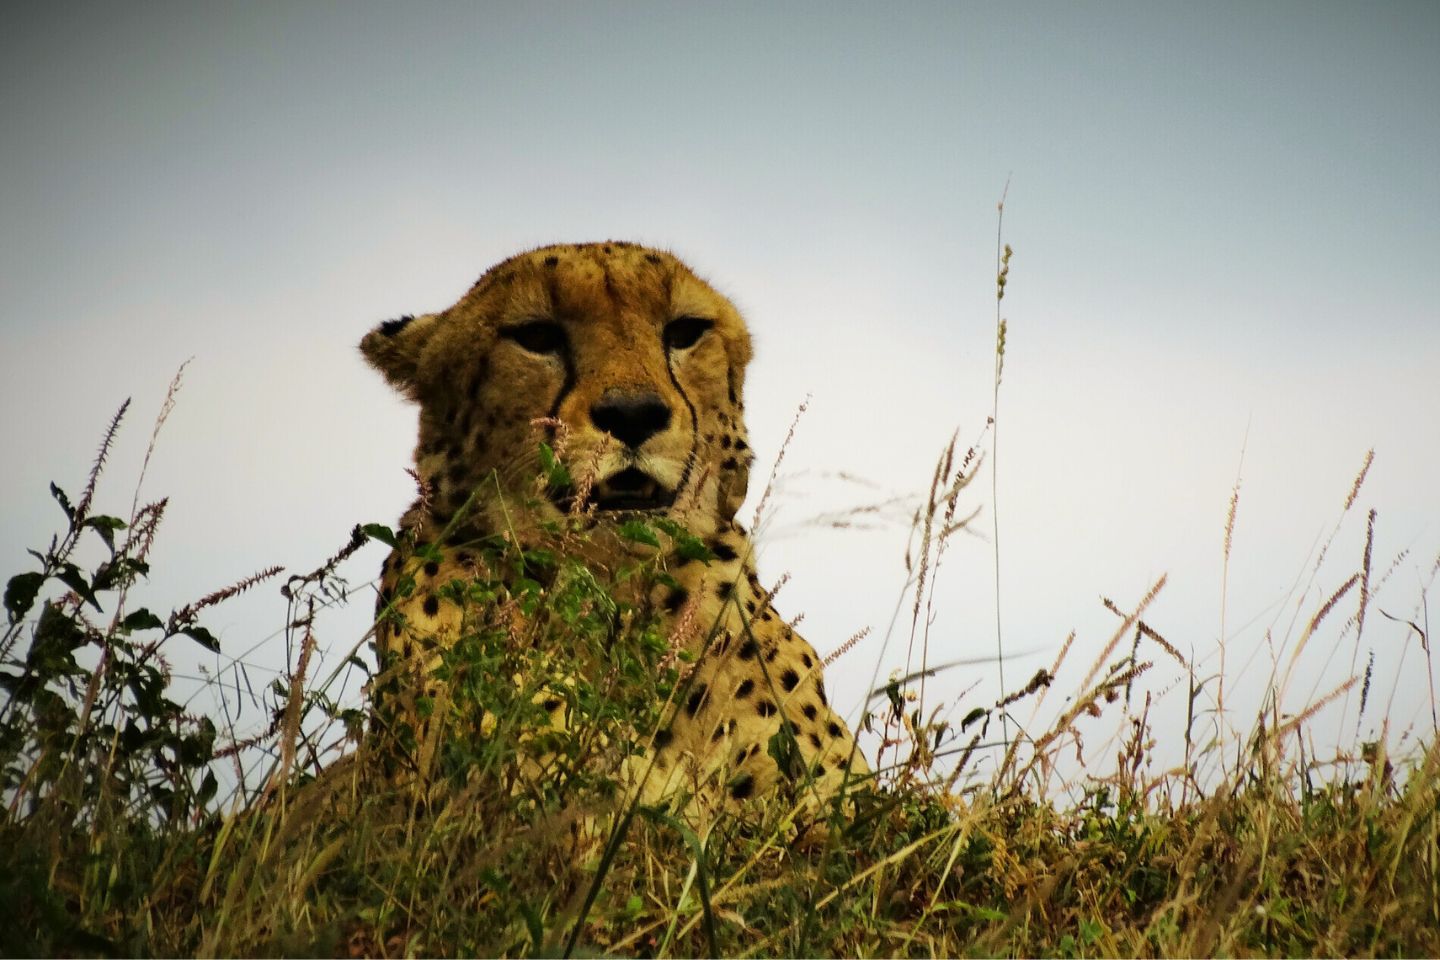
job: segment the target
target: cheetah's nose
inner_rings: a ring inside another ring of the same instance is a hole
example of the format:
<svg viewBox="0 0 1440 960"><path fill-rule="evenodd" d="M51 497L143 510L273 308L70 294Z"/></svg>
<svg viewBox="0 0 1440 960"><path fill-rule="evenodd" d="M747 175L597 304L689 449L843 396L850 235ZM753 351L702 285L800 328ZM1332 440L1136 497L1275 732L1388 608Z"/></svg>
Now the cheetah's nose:
<svg viewBox="0 0 1440 960"><path fill-rule="evenodd" d="M591 407L590 414L594 425L633 449L640 447L646 440L668 427L671 417L670 407L653 391L625 391L611 388Z"/></svg>

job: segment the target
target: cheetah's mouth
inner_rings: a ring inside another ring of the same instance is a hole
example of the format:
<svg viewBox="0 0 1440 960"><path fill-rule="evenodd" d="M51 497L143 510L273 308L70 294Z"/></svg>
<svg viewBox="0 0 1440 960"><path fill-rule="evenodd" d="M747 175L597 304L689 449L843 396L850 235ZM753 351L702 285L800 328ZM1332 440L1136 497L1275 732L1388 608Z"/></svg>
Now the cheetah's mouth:
<svg viewBox="0 0 1440 960"><path fill-rule="evenodd" d="M590 496L590 501L599 512L630 511L656 511L668 509L674 503L676 496L675 491L667 488L650 475L635 467L631 466L617 472L595 485Z"/></svg>

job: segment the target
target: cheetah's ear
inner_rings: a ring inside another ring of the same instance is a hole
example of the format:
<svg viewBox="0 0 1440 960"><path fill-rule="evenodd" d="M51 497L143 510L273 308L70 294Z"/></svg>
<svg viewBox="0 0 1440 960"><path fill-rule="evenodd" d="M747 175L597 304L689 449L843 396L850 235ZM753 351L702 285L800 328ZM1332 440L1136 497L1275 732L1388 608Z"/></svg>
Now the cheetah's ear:
<svg viewBox="0 0 1440 960"><path fill-rule="evenodd" d="M385 321L365 335L360 342L360 349L367 361L384 375L391 385L411 399L418 399L418 371L421 355L439 325L439 314L429 314L416 317L408 315Z"/></svg>

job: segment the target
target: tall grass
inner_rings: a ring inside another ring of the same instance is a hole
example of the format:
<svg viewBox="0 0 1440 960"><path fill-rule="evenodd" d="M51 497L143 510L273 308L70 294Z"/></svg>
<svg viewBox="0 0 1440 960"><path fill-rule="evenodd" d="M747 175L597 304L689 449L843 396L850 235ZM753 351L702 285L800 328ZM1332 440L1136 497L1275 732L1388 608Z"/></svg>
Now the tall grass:
<svg viewBox="0 0 1440 960"><path fill-rule="evenodd" d="M447 720L429 781L395 775L395 745L416 746L369 704L345 704L336 692L343 670L366 669L376 691L405 677L373 662L361 637L329 664L319 651L324 611L349 594L342 573L360 545L375 538L426 559L425 549L380 524L358 527L333 557L282 585L289 671L261 694L268 721L239 730L220 685L213 714L190 712L172 694L174 644L220 645L200 621L211 607L279 575L272 567L162 616L130 605L130 588L143 579L166 501L134 502L125 520L97 512L99 479L129 406L112 421L78 499L52 487L65 524L31 569L8 580L0 669L0 774L3 786L0 952L10 955L428 954L829 955L1440 955L1440 756L1433 726L1408 740L1390 734L1317 756L1309 731L1319 718L1372 702L1375 676L1356 672L1364 624L1378 611L1421 648L1431 677L1427 599L1440 565L1431 566L1409 613L1376 607L1389 575L1372 570L1374 512L1365 514L1366 546L1339 588L1317 597L1276 637L1266 695L1252 718L1239 717L1213 678L1167 640L1149 612L1165 578L1129 603L1107 601L1117 626L1090 663L1071 662L1073 633L1048 667L957 720L926 700L926 679L947 666L930 661L927 630L941 597L936 586L952 540L978 515L963 502L983 461L985 431L965 450L953 438L941 454L915 521L910 581L896 611L909 610L907 669L877 687L862 724L877 742L876 776L831 810L824 830L794 795L760 798L703 824L626 797L615 772L683 693L691 659L671 629L628 599L665 571L652 562L601 572L572 553L494 541L477 545L477 577L446 588L473 613L469 632L443 659L440 690L424 708ZM1351 647L1351 678L1294 706L1295 666ZM1355 516L1369 457L1310 576L1339 562L1328 547ZM537 701L564 697L578 723L555 731ZM683 544L685 530L642 523L631 536ZM1115 730L1108 763L1084 762L1083 747ZM1224 523L1227 564L1240 501L1238 481ZM997 333L995 424L1005 324Z"/></svg>

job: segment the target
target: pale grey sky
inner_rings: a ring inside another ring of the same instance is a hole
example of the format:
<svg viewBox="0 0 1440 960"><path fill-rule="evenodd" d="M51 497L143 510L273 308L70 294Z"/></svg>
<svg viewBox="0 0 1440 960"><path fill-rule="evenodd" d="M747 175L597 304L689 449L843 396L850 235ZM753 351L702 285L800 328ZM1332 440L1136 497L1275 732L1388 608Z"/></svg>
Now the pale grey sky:
<svg viewBox="0 0 1440 960"><path fill-rule="evenodd" d="M904 529L832 533L803 524L817 506L863 504L878 494L820 476L847 470L887 493L920 491L949 432L976 437L990 408L995 202L1011 177L1005 232L1016 251L1006 309L1012 332L1001 405L1002 600L1009 647L1043 651L1014 672L1046 665L1072 626L1088 659L1113 626L1098 597L1131 604L1162 571L1172 578L1151 619L1180 649L1213 650L1219 629L1220 546L1225 510L1249 430L1230 594L1231 662L1263 645L1317 536L1331 526L1367 447L1378 455L1360 508L1378 508L1376 566L1409 548L1381 599L1408 615L1440 547L1440 388L1440 56L1440 8L1433 4L585 4L51 4L11 17L0 44L0 310L4 333L0 561L14 574L59 518L46 484L79 488L104 421L127 394L138 403L106 486L113 510L124 508L153 413L177 364L195 358L145 489L173 497L146 603L165 609L270 563L310 569L359 521L392 522L407 502L414 416L357 357L355 342L378 319L448 305L491 263L521 248L555 240L625 238L671 247L733 297L750 319L759 352L749 380L751 429L762 459L774 454L800 400L814 398L790 452L761 572L794 574L782 600L822 652L868 623L878 634L831 669L840 702L858 704L903 580ZM932 644L944 659L994 650L991 545L971 538L950 552ZM1406 721L1427 694L1423 668L1398 627L1371 621L1362 645L1398 683ZM284 614L272 589L213 618L230 653L240 653L278 627ZM1358 561L1361 514L1313 587L1333 591ZM337 651L365 629L368 597L332 621L327 636ZM977 703L994 696L989 667L950 678ZM967 495L989 530L989 480ZM1319 675L1322 687L1349 668L1349 646ZM371 549L350 570L358 584L380 561ZM274 642L247 657L274 665ZM883 665L904 656L898 635Z"/></svg>

